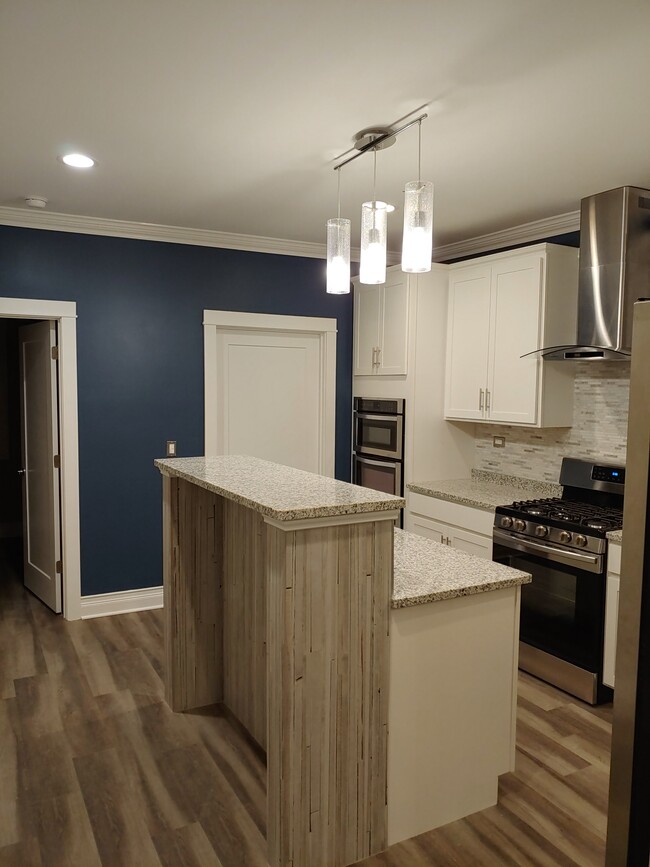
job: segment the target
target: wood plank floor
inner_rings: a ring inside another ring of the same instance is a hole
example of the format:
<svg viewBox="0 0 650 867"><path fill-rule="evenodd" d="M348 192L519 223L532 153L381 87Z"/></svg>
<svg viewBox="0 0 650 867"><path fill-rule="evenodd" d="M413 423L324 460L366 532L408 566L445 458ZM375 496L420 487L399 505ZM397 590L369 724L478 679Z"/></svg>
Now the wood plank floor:
<svg viewBox="0 0 650 867"><path fill-rule="evenodd" d="M0 545L0 866L157 867L255 867L266 864L265 821L265 764L228 720L214 711L174 715L162 700L162 614L159 610L71 623L53 615L20 585L16 553ZM603 862L612 707L591 708L530 677L520 675L517 771L501 778L499 805L394 847L359 863L367 867L426 867L430 865L580 865L599 867Z"/></svg>

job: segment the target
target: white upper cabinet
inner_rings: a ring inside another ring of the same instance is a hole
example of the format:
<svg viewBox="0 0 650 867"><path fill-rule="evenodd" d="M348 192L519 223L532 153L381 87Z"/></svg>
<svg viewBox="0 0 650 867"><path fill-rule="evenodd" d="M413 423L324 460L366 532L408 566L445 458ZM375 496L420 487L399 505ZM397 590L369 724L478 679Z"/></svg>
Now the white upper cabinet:
<svg viewBox="0 0 650 867"><path fill-rule="evenodd" d="M406 375L408 363L408 322L409 292L408 275L400 271L388 272L386 283L378 285L364 285L354 278L354 375Z"/></svg>
<svg viewBox="0 0 650 867"><path fill-rule="evenodd" d="M546 346L574 343L576 330L578 251L572 248L542 244L508 253L497 254L452 267L450 274L445 409L445 418L540 427L571 426L573 402L573 365L561 362L545 362L537 355L521 357Z"/></svg>

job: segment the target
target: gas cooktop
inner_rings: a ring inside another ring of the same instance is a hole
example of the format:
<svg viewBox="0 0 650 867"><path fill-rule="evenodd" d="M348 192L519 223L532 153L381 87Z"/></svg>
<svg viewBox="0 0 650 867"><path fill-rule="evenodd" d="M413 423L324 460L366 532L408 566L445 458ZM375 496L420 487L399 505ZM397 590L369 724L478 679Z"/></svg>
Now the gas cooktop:
<svg viewBox="0 0 650 867"><path fill-rule="evenodd" d="M495 517L495 528L514 536L535 538L538 543L552 547L574 548L601 554L606 551L606 533L623 528L623 498L625 475L625 468L617 465L595 464L578 459L564 458L560 475L560 482L563 486L562 496L557 498L516 501L511 504L497 507Z"/></svg>

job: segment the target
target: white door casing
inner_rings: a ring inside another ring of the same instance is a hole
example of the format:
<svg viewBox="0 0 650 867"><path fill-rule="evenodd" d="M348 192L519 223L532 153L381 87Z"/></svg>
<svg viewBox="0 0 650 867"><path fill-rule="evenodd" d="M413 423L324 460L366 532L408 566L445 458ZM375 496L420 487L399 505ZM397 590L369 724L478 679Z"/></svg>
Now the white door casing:
<svg viewBox="0 0 650 867"><path fill-rule="evenodd" d="M59 452L61 460L60 478L61 494L61 531L63 574L62 578L63 590L62 608L64 618L70 620L79 619L81 615L81 587L80 564L78 429L77 384L76 307L76 302L0 297L0 317L19 319L43 319L56 320L58 327L59 359L58 366L59 398Z"/></svg>
<svg viewBox="0 0 650 867"><path fill-rule="evenodd" d="M336 320L293 316L204 311L205 393L205 454L246 454L328 476L334 476L335 425Z"/></svg>
<svg viewBox="0 0 650 867"><path fill-rule="evenodd" d="M62 603L61 575L57 571L57 565L61 559L59 470L54 459L59 450L57 364L52 351L57 344L55 321L43 320L19 329L21 399L21 430L23 505L24 585L55 612L60 614Z"/></svg>

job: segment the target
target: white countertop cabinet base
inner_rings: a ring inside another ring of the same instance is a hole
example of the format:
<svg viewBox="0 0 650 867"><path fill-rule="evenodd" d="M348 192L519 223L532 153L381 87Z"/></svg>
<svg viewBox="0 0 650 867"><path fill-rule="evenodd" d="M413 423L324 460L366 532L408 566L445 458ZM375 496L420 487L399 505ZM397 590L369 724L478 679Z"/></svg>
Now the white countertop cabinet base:
<svg viewBox="0 0 650 867"><path fill-rule="evenodd" d="M492 560L492 530L494 514L484 510L445 501L440 499L409 491L407 495L407 510L405 518L405 529L487 560Z"/></svg>
<svg viewBox="0 0 650 867"><path fill-rule="evenodd" d="M398 842L497 804L498 776L514 769L520 587L514 587L473 596L466 596L408 608L392 609L390 624L390 683L388 765L388 845Z"/></svg>
<svg viewBox="0 0 650 867"><path fill-rule="evenodd" d="M572 422L573 394L573 371L570 365L544 363L537 355L521 358L528 353L551 345L573 343L575 339L577 284L577 249L546 244L540 244L524 249L484 257L450 267L445 402L445 418L538 427L570 426Z"/></svg>

